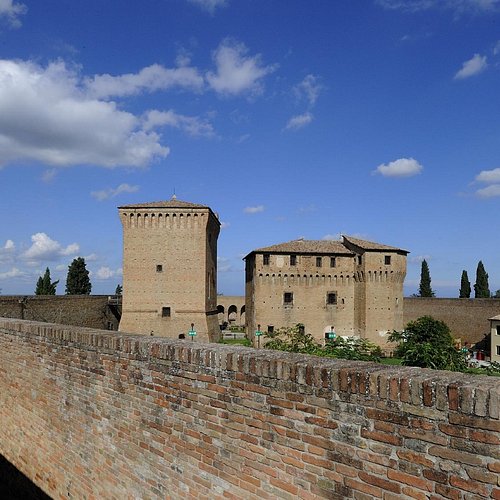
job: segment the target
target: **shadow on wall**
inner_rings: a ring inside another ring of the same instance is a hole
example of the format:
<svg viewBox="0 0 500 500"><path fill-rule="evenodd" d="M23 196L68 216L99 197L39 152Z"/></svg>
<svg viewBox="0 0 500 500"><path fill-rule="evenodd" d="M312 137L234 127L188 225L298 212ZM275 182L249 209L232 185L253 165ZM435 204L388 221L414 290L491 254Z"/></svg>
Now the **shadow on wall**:
<svg viewBox="0 0 500 500"><path fill-rule="evenodd" d="M50 500L50 497L48 496L1 455L0 456L0 498L12 500Z"/></svg>

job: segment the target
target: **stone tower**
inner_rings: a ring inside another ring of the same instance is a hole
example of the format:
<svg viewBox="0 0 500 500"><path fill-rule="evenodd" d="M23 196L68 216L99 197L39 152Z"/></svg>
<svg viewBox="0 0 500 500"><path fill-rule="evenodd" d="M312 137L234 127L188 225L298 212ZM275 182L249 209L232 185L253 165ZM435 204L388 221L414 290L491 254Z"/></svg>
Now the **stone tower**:
<svg viewBox="0 0 500 500"><path fill-rule="evenodd" d="M122 206L118 207L123 229L123 299L120 331L177 338L183 333L187 338L192 322L197 333L196 340L216 341L220 334L217 317L217 240L220 229L219 219L209 207L177 200L174 196L171 200Z"/></svg>

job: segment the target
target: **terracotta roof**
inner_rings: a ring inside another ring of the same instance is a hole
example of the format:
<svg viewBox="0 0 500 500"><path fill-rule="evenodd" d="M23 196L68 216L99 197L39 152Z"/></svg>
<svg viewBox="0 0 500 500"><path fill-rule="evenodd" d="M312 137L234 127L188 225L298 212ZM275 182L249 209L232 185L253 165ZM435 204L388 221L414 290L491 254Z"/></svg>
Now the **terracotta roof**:
<svg viewBox="0 0 500 500"><path fill-rule="evenodd" d="M210 209L210 207L203 205L182 201L177 199L174 196L172 199L163 201L149 202L137 204L124 205L117 208L122 209L130 209L153 208L199 208Z"/></svg>
<svg viewBox="0 0 500 500"><path fill-rule="evenodd" d="M319 254L333 254L354 255L353 252L345 247L342 242L330 240L309 240L300 239L257 249L249 253L276 253Z"/></svg>
<svg viewBox="0 0 500 500"><path fill-rule="evenodd" d="M409 253L409 251L399 248L381 244L352 237L343 235L344 241L351 244L356 246L364 250L371 251L369 250L380 251L395 251Z"/></svg>

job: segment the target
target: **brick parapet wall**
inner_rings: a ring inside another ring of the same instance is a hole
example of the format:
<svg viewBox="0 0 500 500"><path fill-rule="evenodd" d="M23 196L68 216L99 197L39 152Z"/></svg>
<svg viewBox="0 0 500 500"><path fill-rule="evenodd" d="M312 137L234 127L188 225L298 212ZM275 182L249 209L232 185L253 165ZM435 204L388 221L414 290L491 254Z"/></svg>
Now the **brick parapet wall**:
<svg viewBox="0 0 500 500"><path fill-rule="evenodd" d="M54 498L242 498L261 499L284 498L383 498L389 500L400 498L500 498L499 478L500 462L499 379L487 377L320 358L270 351L137 336L42 323L0 319L0 453Z"/></svg>

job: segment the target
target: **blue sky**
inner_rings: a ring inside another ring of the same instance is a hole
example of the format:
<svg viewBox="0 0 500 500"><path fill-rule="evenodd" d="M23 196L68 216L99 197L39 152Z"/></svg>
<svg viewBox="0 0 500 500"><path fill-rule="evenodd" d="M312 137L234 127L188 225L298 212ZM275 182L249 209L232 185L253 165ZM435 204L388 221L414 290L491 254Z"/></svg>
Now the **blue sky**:
<svg viewBox="0 0 500 500"><path fill-rule="evenodd" d="M337 238L343 233L410 250L405 292L408 296L418 289L421 260L426 257L437 297L457 297L463 268L473 285L478 261L483 260L492 291L500 289L500 0L146 0L140 1L0 0L0 179L3 222L0 232L0 286L3 294L32 294L39 275L49 266L53 279L61 279L57 291L62 294L68 265L75 256L85 256L95 293L112 293L121 279L122 234L116 206L171 198L174 191L179 199L208 205L221 216L222 228L219 240L219 293L244 294L243 256L256 248L303 237L310 239Z"/></svg>

